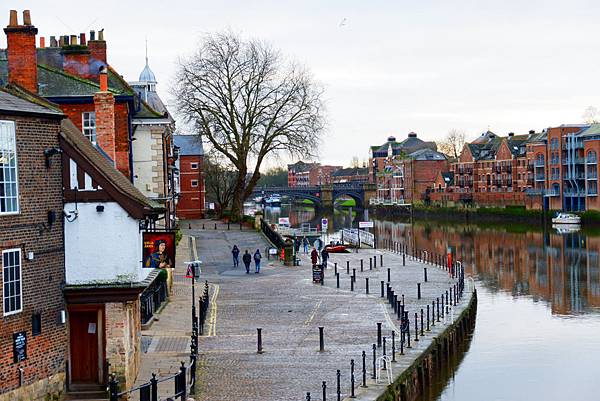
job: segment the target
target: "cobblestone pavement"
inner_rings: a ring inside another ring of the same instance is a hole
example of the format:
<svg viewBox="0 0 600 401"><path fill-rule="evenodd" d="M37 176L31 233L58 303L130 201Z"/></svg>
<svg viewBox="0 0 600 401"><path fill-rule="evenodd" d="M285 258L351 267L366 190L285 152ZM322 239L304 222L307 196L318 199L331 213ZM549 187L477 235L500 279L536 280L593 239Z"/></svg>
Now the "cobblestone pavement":
<svg viewBox="0 0 600 401"><path fill-rule="evenodd" d="M377 322L382 322L383 336L387 336L387 354L391 353L391 330L399 331L398 322L392 310L380 295L380 280L387 280L387 268L390 267L391 283L395 290L405 295L406 307L411 316L411 330L414 338L414 315L455 283L444 270L428 265L428 282L421 284L422 300L417 299L416 283L423 280L423 265L407 258L403 268L401 255L375 250L362 250L358 253L331 254L324 285L312 284L310 267L305 254L299 267L285 267L278 262L264 260L260 274L246 274L243 267L233 269L230 250L235 243L243 250L264 250L268 245L261 235L251 231L241 231L221 225L215 231L213 223L204 222L206 230L201 229L202 221L195 221L185 232L197 238L199 258L204 261L202 278L209 281L213 295L210 320L200 341L200 374L196 399L221 401L236 400L303 400L307 392L313 393L313 399L321 399L323 381L327 382L329 398L334 398L336 383L336 370L341 369L341 390L344 398L349 395L350 379L350 360L354 358L356 366L356 388L358 399L374 399L385 387L368 380L369 389L360 389L363 349L367 354L367 376L372 373L372 344L376 342ZM397 362L392 364L393 375L397 376L407 366L429 345L431 338L444 329L441 321L401 356L396 354ZM346 274L346 261L350 261L350 273L356 268L356 282L354 291L350 291L350 276ZM257 328L262 328L264 354L257 354ZM324 327L326 352L319 352L319 326ZM463 299L449 317L458 315L468 302ZM336 288L334 265L337 261L341 288ZM368 257L377 256L377 267L370 271ZM365 280L368 276L370 283L370 295L365 294ZM360 271L360 258L365 268ZM383 268L379 265L383 254ZM383 354L380 347L376 355Z"/></svg>

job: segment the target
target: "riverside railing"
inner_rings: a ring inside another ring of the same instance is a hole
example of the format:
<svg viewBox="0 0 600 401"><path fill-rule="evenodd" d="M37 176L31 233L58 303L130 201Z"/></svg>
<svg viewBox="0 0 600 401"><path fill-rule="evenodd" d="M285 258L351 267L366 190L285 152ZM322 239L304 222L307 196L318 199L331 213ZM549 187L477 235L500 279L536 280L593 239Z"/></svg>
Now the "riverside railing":
<svg viewBox="0 0 600 401"><path fill-rule="evenodd" d="M270 224L264 220L261 220L261 230L266 237L278 248L280 249L284 247L284 241L280 234L271 228Z"/></svg>

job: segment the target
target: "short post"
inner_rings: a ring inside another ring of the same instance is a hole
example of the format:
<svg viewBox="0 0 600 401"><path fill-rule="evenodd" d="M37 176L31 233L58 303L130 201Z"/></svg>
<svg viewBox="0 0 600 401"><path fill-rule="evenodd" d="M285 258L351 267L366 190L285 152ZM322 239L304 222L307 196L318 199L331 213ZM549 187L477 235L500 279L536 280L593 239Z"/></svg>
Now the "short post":
<svg viewBox="0 0 600 401"><path fill-rule="evenodd" d="M217 225L215 222L214 226L214 230L217 230Z"/></svg>
<svg viewBox="0 0 600 401"><path fill-rule="evenodd" d="M441 299L442 303L441 310L441 315L443 319L444 317L444 295L442 292Z"/></svg>
<svg viewBox="0 0 600 401"><path fill-rule="evenodd" d="M339 273L336 273L336 280L337 288L340 288L340 278Z"/></svg>
<svg viewBox="0 0 600 401"><path fill-rule="evenodd" d="M392 330L392 362L396 362L395 353L396 353L395 338L395 332L396 331Z"/></svg>
<svg viewBox="0 0 600 401"><path fill-rule="evenodd" d="M371 270L373 269L373 265L372 260L373 259L369 258L369 266L370 264L369 269Z"/></svg>
<svg viewBox="0 0 600 401"><path fill-rule="evenodd" d="M386 338L384 335L383 340L383 350L382 355L385 356L386 356ZM383 370L386 370L386 363L384 363L383 366Z"/></svg>
<svg viewBox="0 0 600 401"><path fill-rule="evenodd" d="M337 262L335 262L334 265L334 273L336 274L338 273L337 268Z"/></svg>
<svg viewBox="0 0 600 401"><path fill-rule="evenodd" d="M180 370L180 375L183 386L181 397L181 399L187 399L187 393L186 374L186 367L184 362L182 360Z"/></svg>
<svg viewBox="0 0 600 401"><path fill-rule="evenodd" d="M397 313L398 309L398 295L396 294L394 294L393 299L393 308L395 313Z"/></svg>
<svg viewBox="0 0 600 401"><path fill-rule="evenodd" d="M347 273L349 276L350 272L350 263L351 262L347 261Z"/></svg>
<svg viewBox="0 0 600 401"><path fill-rule="evenodd" d="M391 280L391 270L388 266L387 271L387 281L390 282Z"/></svg>
<svg viewBox="0 0 600 401"><path fill-rule="evenodd" d="M320 347L319 351L322 352L324 352L324 327L320 326L319 329L319 337Z"/></svg>
<svg viewBox="0 0 600 401"><path fill-rule="evenodd" d="M257 352L258 354L262 354L263 353L262 340L262 328L257 328L257 336L258 334L257 341L257 348L258 348Z"/></svg>
<svg viewBox="0 0 600 401"><path fill-rule="evenodd" d="M381 254L380 257L380 266L384 267L383 266L383 254Z"/></svg>
<svg viewBox="0 0 600 401"><path fill-rule="evenodd" d="M405 297L403 293L402 296L402 305L405 305Z"/></svg>
<svg viewBox="0 0 600 401"><path fill-rule="evenodd" d="M424 268L424 282L428 282L427 268Z"/></svg>
<svg viewBox="0 0 600 401"><path fill-rule="evenodd" d="M415 312L414 316L415 320L415 341L419 341L418 334L418 313Z"/></svg>
<svg viewBox="0 0 600 401"><path fill-rule="evenodd" d="M227 227L228 232L230 229L230 223L228 220Z"/></svg>
<svg viewBox="0 0 600 401"><path fill-rule="evenodd" d="M384 295L384 281L382 281L380 282L381 286L381 296L383 299Z"/></svg>
<svg viewBox="0 0 600 401"><path fill-rule="evenodd" d="M431 313L432 313L431 325L434 326L435 326L435 300L433 300L432 303Z"/></svg>
<svg viewBox="0 0 600 401"><path fill-rule="evenodd" d="M440 309L439 298L440 297L436 298L437 304L437 321L440 322Z"/></svg>
<svg viewBox="0 0 600 401"><path fill-rule="evenodd" d="M341 380L340 375L341 377L340 371L338 368L336 375L336 382L337 386L336 387L337 401L341 401Z"/></svg>
<svg viewBox="0 0 600 401"><path fill-rule="evenodd" d="M362 354L362 385L361 387L365 388L367 387L366 382L366 353L363 349Z"/></svg>
<svg viewBox="0 0 600 401"><path fill-rule="evenodd" d="M326 394L327 386L326 381L323 381L322 384L322 400L325 401L326 401Z"/></svg>
<svg viewBox="0 0 600 401"><path fill-rule="evenodd" d="M354 372L355 366L354 359L351 359L351 393L350 398L355 398L355 379Z"/></svg>
<svg viewBox="0 0 600 401"><path fill-rule="evenodd" d="M306 395L306 401L311 401L311 397L310 392L307 392Z"/></svg>
<svg viewBox="0 0 600 401"><path fill-rule="evenodd" d="M354 268L352 269L353 271L352 277L355 282L356 280L356 269Z"/></svg>
<svg viewBox="0 0 600 401"><path fill-rule="evenodd" d="M405 258L406 254L404 253L402 253L402 265L405 266Z"/></svg>
<svg viewBox="0 0 600 401"><path fill-rule="evenodd" d="M407 310L405 313L405 317L407 325L407 348L412 348L411 345L410 323L408 312Z"/></svg>
<svg viewBox="0 0 600 401"><path fill-rule="evenodd" d="M366 294L369 294L369 279L367 276L365 279L365 290Z"/></svg>
<svg viewBox="0 0 600 401"><path fill-rule="evenodd" d="M377 324L377 347L380 348L381 346L381 330L382 324L383 323L379 322Z"/></svg>
<svg viewBox="0 0 600 401"><path fill-rule="evenodd" d="M151 389L150 388L151 394L151 400L153 401L158 400L158 381L156 378L156 374L154 373L152 373L152 378L150 379Z"/></svg>
<svg viewBox="0 0 600 401"><path fill-rule="evenodd" d="M203 231L205 229L205 225L203 222L202 227Z"/></svg>
<svg viewBox="0 0 600 401"><path fill-rule="evenodd" d="M118 381L115 376L116 375L112 374L109 383L109 391L110 401L118 401Z"/></svg>
<svg viewBox="0 0 600 401"><path fill-rule="evenodd" d="M398 299L396 302L397 315L397 319L400 320L401 320L401 312L402 308L401 303Z"/></svg>
<svg viewBox="0 0 600 401"><path fill-rule="evenodd" d="M417 299L421 299L421 283L417 283Z"/></svg>
<svg viewBox="0 0 600 401"><path fill-rule="evenodd" d="M428 303L426 307L427 321L427 327L426 329L429 333L430 329L430 307Z"/></svg>
<svg viewBox="0 0 600 401"><path fill-rule="evenodd" d="M372 344L372 379L375 379L376 377L376 344Z"/></svg>
<svg viewBox="0 0 600 401"><path fill-rule="evenodd" d="M424 334L424 311L422 307L420 310L420 318L421 336L425 335Z"/></svg>
<svg viewBox="0 0 600 401"><path fill-rule="evenodd" d="M377 262L376 255L374 255L373 258L373 262L374 268L377 268Z"/></svg>
<svg viewBox="0 0 600 401"><path fill-rule="evenodd" d="M352 276L351 275L350 283L350 287L351 291L354 291L354 280Z"/></svg>
<svg viewBox="0 0 600 401"><path fill-rule="evenodd" d="M363 259L360 259L360 271L363 272Z"/></svg>

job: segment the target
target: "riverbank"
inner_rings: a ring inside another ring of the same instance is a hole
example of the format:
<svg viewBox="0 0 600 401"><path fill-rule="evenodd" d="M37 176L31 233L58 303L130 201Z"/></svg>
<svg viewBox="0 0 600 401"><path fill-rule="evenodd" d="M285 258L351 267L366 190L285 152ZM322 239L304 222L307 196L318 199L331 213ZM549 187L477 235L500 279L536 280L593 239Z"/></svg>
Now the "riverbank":
<svg viewBox="0 0 600 401"><path fill-rule="evenodd" d="M372 378L372 344L377 343L377 322L382 325L382 334L387 340L387 355L392 355L391 332L399 333L399 323L393 310L380 293L380 283L387 281L388 267L391 286L397 288L397 295L405 294L405 309L410 312L412 322L414 312L424 309L437 297L452 289L456 282L442 269L405 257L405 267L400 254L379 250L362 250L358 253L331 255L323 285L312 283L312 270L306 255L302 255L301 266L285 267L277 261L264 259L260 274L245 274L245 269L231 267L230 247L235 243L243 250L265 249L268 245L257 232L217 229L201 230L201 222L193 222L186 234L196 236L200 258L204 261L202 274L216 294L211 312L209 335L200 338L201 367L197 398L201 400L237 400L241 399L286 400L304 399L309 391L315 400L321 398L323 380L327 383L328 397L334 399L336 391L336 370L340 370L340 397L347 397L351 395L350 360L355 361L355 393L362 399L376 399L386 393L388 384L376 384ZM391 364L395 380L430 348L438 338L457 322L463 311L469 307L472 298L468 292L443 318L422 335L417 333L419 341L414 342L414 326L411 324L412 348L404 348L404 355L400 355L398 338L395 334L396 362ZM366 352L367 389L359 388L362 382L362 351ZM257 353L257 328L261 328L263 353ZM319 326L324 328L324 351L319 350ZM337 286L335 262L340 276L340 287ZM428 268L428 281L423 283L424 268ZM376 348L377 358L382 356L383 346ZM421 300L417 293L417 283L421 283ZM349 283L353 272L356 278L355 284ZM369 294L366 287L369 281Z"/></svg>

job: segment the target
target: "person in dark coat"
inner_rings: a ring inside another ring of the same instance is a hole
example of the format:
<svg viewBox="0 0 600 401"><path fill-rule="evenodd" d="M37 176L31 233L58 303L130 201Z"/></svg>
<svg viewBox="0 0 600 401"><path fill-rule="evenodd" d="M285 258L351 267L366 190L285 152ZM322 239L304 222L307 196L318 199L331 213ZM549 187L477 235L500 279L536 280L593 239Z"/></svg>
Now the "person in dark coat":
<svg viewBox="0 0 600 401"><path fill-rule="evenodd" d="M312 264L314 266L318 264L319 252L313 246L313 249L310 255Z"/></svg>
<svg viewBox="0 0 600 401"><path fill-rule="evenodd" d="M321 252L321 256L323 268L326 269L327 267L327 263L329 256L329 252L328 252L326 247L325 246Z"/></svg>
<svg viewBox="0 0 600 401"><path fill-rule="evenodd" d="M245 252L243 256L242 255L242 260L244 264L246 269L246 273L249 274L251 261L252 261L252 257L249 253L248 250L245 250Z"/></svg>
<svg viewBox="0 0 600 401"><path fill-rule="evenodd" d="M260 253L259 249L257 249L253 257L255 262L255 274L259 274L260 272L260 264L262 257Z"/></svg>
<svg viewBox="0 0 600 401"><path fill-rule="evenodd" d="M233 260L233 264L234 268L239 266L239 255L240 251L236 244L235 246L234 244L232 251Z"/></svg>

